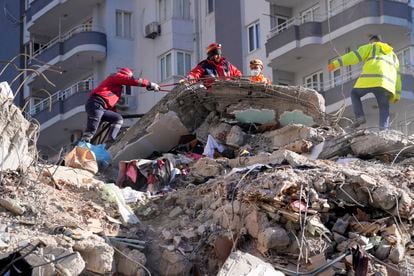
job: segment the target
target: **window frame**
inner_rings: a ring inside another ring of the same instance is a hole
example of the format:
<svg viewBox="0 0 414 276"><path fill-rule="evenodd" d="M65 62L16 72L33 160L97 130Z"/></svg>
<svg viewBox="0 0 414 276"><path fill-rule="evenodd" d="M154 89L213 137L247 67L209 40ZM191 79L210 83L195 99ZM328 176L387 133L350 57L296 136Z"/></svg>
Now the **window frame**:
<svg viewBox="0 0 414 276"><path fill-rule="evenodd" d="M207 0L206 3L206 13L207 15L211 14L215 12L215 0Z"/></svg>
<svg viewBox="0 0 414 276"><path fill-rule="evenodd" d="M260 21L256 21L247 26L247 38L248 52L251 53L255 51L256 50L261 48L260 33ZM254 30L253 31L253 48L251 48L251 40L250 29Z"/></svg>
<svg viewBox="0 0 414 276"><path fill-rule="evenodd" d="M304 77L303 80L303 84L305 87L313 89L319 92L325 91L324 90L323 71L322 69L321 69L317 71ZM311 84L309 87L307 80L309 79L311 80L310 84ZM317 79L315 83L314 78L315 75Z"/></svg>
<svg viewBox="0 0 414 276"><path fill-rule="evenodd" d="M186 75L192 68L192 53L188 51L174 49L169 51L158 57L158 66L159 82L163 82L170 79L174 77L182 77ZM179 54L183 54L183 71L185 72L179 72L179 68L178 57ZM170 56L170 66L169 70L167 70L167 56ZM179 73L184 73L180 75ZM170 74L167 73L170 71Z"/></svg>
<svg viewBox="0 0 414 276"><path fill-rule="evenodd" d="M180 50L176 50L175 53L176 59L174 63L175 65L175 72L173 72L173 76L184 76L192 69L191 66L192 57L190 52ZM183 64L183 74L179 74L182 72L179 72L179 68L178 55L181 54L182 54L184 63Z"/></svg>
<svg viewBox="0 0 414 276"><path fill-rule="evenodd" d="M118 38L129 39L133 39L133 22L132 24L133 18L133 13L130 11L123 10L117 9L115 13L115 36ZM118 20L118 16L120 16L120 22L121 26L118 26ZM129 33L127 33L127 30L125 26L129 24ZM126 21L127 19L126 15L129 15L129 22L127 23Z"/></svg>
<svg viewBox="0 0 414 276"><path fill-rule="evenodd" d="M191 10L190 6L191 6L190 0L173 0L173 17L179 19L186 20L190 20L191 18Z"/></svg>

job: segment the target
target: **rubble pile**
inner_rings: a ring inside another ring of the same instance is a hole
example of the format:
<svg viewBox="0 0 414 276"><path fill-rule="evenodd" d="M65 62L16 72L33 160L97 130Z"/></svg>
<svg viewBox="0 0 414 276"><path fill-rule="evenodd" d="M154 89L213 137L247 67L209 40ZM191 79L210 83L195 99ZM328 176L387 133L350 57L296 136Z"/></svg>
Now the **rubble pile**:
<svg viewBox="0 0 414 276"><path fill-rule="evenodd" d="M285 268L296 273L296 262L300 263L301 271L311 271L309 260L321 255L323 260L317 266L334 259L357 245L367 249L367 255L375 266L372 270L387 269L391 272L413 269L411 234L413 229L410 223L414 213L413 204L414 195L411 191L414 180L414 166L394 166L359 160L350 160L345 164L324 160L310 160L287 150L281 150L275 153L275 157L261 164L236 170L229 168L229 173L210 180L203 185L195 186L190 185L185 189L169 195L164 201L145 206L137 212L145 224L159 226L152 230L158 233L163 252L174 252L185 256L208 275L214 275L233 248L249 252L272 264L281 271L290 274ZM332 265L332 269L338 274L344 274L352 263L348 257ZM229 243L227 254L216 250L217 243ZM145 216L148 209L157 214L154 218Z"/></svg>
<svg viewBox="0 0 414 276"><path fill-rule="evenodd" d="M80 163L73 167L52 165L31 162L32 165L2 168L0 174L0 276L14 267L33 275L103 275L111 273L123 275L347 275L354 272L358 275L405 275L414 269L412 236L414 232L411 222L414 216L414 172L413 159L414 139L399 132L358 130L347 132L331 123L329 117L325 115L323 98L315 91L298 87L273 86L231 81L217 81L210 92L197 85L181 86L167 95L146 115L122 135L110 149L113 159L113 165L96 175L96 170L88 170ZM1 137L7 142L22 136L24 146L19 153L21 160L33 160L31 148L37 130L22 118L25 129L16 126ZM3 124L21 115L20 110L11 105L0 113ZM94 155L90 153L87 162L92 162ZM13 143L9 143L9 152L13 151Z"/></svg>

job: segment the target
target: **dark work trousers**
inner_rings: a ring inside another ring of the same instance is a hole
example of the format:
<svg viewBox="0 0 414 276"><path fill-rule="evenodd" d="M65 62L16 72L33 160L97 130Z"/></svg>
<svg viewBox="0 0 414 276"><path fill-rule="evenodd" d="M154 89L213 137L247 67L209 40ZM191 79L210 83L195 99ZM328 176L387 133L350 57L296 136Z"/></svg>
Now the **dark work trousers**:
<svg viewBox="0 0 414 276"><path fill-rule="evenodd" d="M98 128L101 121L105 121L110 123L109 136L107 139L108 141L115 140L123 123L123 119L121 115L116 112L110 110L104 109L105 103L100 97L96 96L90 96L86 104L85 108L87 115L87 127L83 137L90 140L95 134Z"/></svg>
<svg viewBox="0 0 414 276"><path fill-rule="evenodd" d="M389 108L389 97L390 93L385 89L381 87L374 87L372 88L353 88L351 92L351 99L354 113L357 118L365 118L365 116L362 105L361 98L362 97L369 93L373 93L376 98L378 104L379 110L379 127L381 130L389 128L390 121Z"/></svg>

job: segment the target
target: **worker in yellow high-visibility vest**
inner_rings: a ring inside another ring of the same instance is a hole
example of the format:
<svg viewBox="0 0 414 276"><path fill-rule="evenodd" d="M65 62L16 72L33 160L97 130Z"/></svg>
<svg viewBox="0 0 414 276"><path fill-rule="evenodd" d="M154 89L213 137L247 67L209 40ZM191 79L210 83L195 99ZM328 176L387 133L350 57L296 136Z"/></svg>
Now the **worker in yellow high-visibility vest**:
<svg viewBox="0 0 414 276"><path fill-rule="evenodd" d="M339 67L353 65L364 61L364 63L362 71L351 92L351 99L354 112L356 119L352 127L357 127L366 122L361 100L361 97L369 93L374 93L379 107L379 125L380 129L385 129L389 128L389 103L395 103L400 99L401 93L401 80L399 70L399 62L397 57L392 48L389 44L382 42L379 35L374 35L369 38L369 43L361 46L356 50L348 53L338 58L328 65L328 71L334 71Z"/></svg>

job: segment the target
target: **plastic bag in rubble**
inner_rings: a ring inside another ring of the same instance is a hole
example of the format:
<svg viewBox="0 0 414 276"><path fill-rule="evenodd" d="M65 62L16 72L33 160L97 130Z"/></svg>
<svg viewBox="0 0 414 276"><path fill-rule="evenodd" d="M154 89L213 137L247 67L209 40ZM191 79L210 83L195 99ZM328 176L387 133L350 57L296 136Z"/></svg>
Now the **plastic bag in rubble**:
<svg viewBox="0 0 414 276"><path fill-rule="evenodd" d="M144 201L147 197L147 193L135 190L128 186L128 187L123 188L121 191L123 196L126 203L134 203L138 201Z"/></svg>
<svg viewBox="0 0 414 276"><path fill-rule="evenodd" d="M105 145L103 144L94 145L83 141L81 141L76 145L79 147L84 147L90 149L94 154L97 162L100 169L104 169L108 167L111 163L111 157L109 153L105 148Z"/></svg>
<svg viewBox="0 0 414 276"><path fill-rule="evenodd" d="M105 201L116 204L118 208L118 210L122 218L122 219L125 223L132 224L140 223L140 221L136 215L135 215L131 209L126 203L121 190L119 187L112 183L108 184L106 184L102 189L102 197Z"/></svg>
<svg viewBox="0 0 414 276"><path fill-rule="evenodd" d="M83 147L77 147L77 146L71 150L65 157L65 166L75 168L86 170L94 174L98 173L98 165L96 161L95 156L91 150L87 148Z"/></svg>

